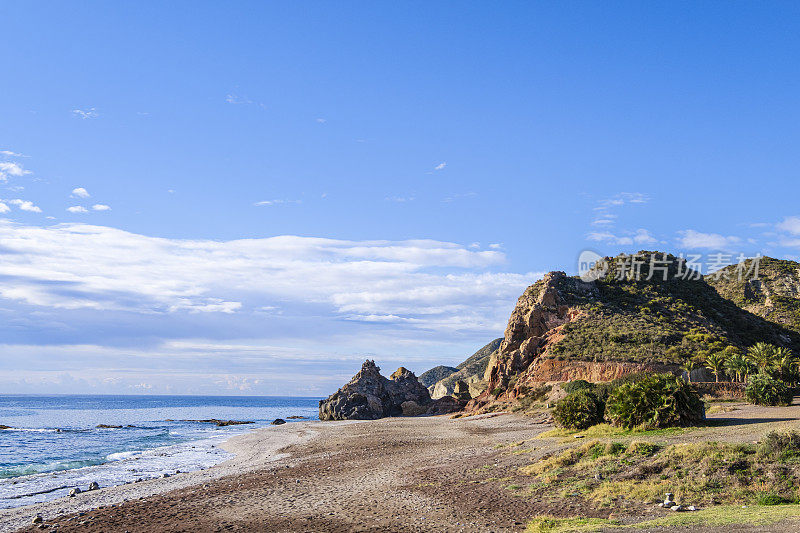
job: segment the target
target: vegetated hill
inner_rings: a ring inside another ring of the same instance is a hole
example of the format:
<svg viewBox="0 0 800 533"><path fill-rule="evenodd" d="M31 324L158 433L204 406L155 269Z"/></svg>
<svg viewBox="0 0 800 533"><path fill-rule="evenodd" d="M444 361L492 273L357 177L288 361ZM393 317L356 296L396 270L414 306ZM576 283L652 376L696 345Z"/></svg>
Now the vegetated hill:
<svg viewBox="0 0 800 533"><path fill-rule="evenodd" d="M676 370L689 359L701 361L709 354L730 347L744 349L760 341L786 346L800 353L800 334L786 326L767 320L740 307L732 300L724 297L702 277L687 269L685 260L658 252L643 251L636 254L605 258L605 265L595 271L597 280L586 282L561 272L552 272L525 290L511 315L502 344L492 357L485 375L488 388L471 407L478 407L499 398L511 399L525 395L536 382L559 381L582 378L592 381L610 380L625 374L642 370ZM651 277L649 268L654 255L656 261L668 261L664 271L654 269ZM632 264L638 276L633 275Z"/></svg>
<svg viewBox="0 0 800 533"><path fill-rule="evenodd" d="M440 365L430 369L430 370L423 372L418 379L425 387L429 387L433 385L437 382L459 371L458 368Z"/></svg>
<svg viewBox="0 0 800 533"><path fill-rule="evenodd" d="M800 262L763 257L758 260L748 260L743 262L742 266L732 265L706 277L707 282L717 290L720 295L746 310L771 321L800 332ZM757 276L744 274L755 272L754 261L758 268Z"/></svg>
<svg viewBox="0 0 800 533"><path fill-rule="evenodd" d="M433 398L439 398L453 393L456 382L461 381L465 381L470 387L470 392L476 396L486 388L483 378L491 356L497 349L500 345L503 339L499 338L490 342L481 348L463 362L456 366L456 372L451 373L430 385L427 385ZM431 369L430 372L436 369Z"/></svg>

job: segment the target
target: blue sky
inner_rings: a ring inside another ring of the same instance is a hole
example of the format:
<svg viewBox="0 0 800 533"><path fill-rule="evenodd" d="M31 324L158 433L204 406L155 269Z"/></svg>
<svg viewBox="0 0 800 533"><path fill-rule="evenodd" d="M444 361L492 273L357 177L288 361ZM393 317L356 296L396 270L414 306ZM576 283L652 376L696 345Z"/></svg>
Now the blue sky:
<svg viewBox="0 0 800 533"><path fill-rule="evenodd" d="M788 2L736 3L353 2L217 3L4 2L0 130L0 391L326 395L351 376L368 356L390 371L402 363L417 372L439 363L455 363L501 333L518 294L545 271L560 269L575 273L578 253L588 248L607 255L647 248L687 253L757 254L797 259L800 254L798 162L800 6Z"/></svg>

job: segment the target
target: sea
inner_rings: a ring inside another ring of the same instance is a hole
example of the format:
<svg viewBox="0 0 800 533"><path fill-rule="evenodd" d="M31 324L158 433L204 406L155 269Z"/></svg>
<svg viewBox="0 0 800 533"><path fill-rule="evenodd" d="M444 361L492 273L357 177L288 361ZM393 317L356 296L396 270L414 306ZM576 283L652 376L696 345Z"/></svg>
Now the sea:
<svg viewBox="0 0 800 533"><path fill-rule="evenodd" d="M102 486L111 486L207 468L232 457L218 446L231 437L261 427L273 427L269 423L278 418L293 422L292 416L317 419L319 398L298 397L92 395L0 395L0 425L11 427L0 431L0 508L11 508L45 501L67 495L74 486L84 490L95 480ZM254 421L247 425L218 426L212 423L189 421L207 419ZM118 426L122 428L99 428L98 425Z"/></svg>

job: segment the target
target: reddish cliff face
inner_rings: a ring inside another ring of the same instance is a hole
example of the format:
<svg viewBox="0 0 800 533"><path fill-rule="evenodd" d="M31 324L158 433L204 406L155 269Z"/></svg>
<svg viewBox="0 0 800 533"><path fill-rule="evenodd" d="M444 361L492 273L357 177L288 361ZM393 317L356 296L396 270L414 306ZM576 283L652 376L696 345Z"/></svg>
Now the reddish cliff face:
<svg viewBox="0 0 800 533"><path fill-rule="evenodd" d="M546 274L542 280L529 287L519 299L510 317L501 346L491 359L485 374L488 389L469 403L467 410L475 410L497 400L512 400L522 395L535 383L581 379L592 381L609 381L624 375L645 370L662 371L673 370L672 366L618 362L594 362L561 360L550 357L549 348L563 338L562 331L565 325L581 317L583 313L579 306L596 300L599 296L595 282L585 282L557 271Z"/></svg>

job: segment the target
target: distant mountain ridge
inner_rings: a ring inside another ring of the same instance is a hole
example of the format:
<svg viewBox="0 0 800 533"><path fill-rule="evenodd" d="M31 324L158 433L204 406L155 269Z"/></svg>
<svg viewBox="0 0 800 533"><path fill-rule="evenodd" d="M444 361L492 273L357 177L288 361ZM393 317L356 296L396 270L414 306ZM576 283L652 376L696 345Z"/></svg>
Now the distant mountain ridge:
<svg viewBox="0 0 800 533"><path fill-rule="evenodd" d="M451 367L437 366L421 375L420 380L429 390L432 398L439 398L453 393L457 381L464 381L470 388L471 393L477 395L485 389L483 377L491 356L499 347L504 338L497 338L479 349L475 353L459 364L455 368ZM438 373L443 376L432 382L430 377Z"/></svg>

